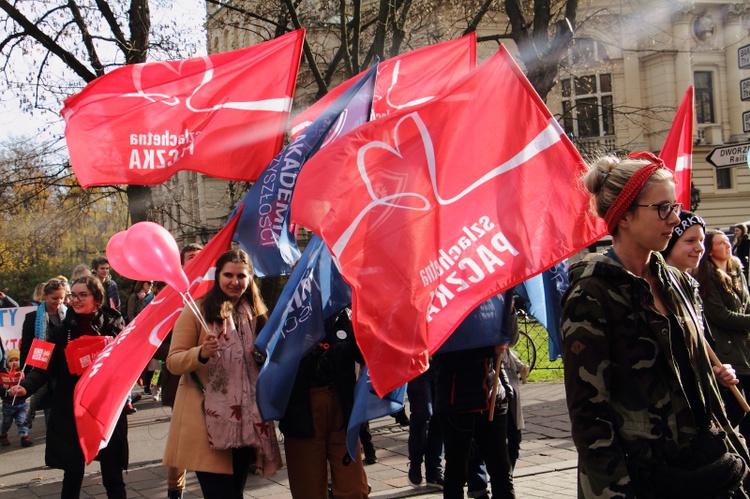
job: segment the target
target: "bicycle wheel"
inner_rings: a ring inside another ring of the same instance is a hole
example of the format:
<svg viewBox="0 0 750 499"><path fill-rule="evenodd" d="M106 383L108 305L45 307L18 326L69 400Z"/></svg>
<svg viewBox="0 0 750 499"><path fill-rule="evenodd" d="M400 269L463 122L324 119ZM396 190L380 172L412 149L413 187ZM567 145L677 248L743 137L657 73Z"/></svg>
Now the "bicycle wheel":
<svg viewBox="0 0 750 499"><path fill-rule="evenodd" d="M537 353L536 351L536 347L531 337L524 331L519 331L519 337L517 343L514 345L513 350L521 361L528 366L530 371L535 367Z"/></svg>

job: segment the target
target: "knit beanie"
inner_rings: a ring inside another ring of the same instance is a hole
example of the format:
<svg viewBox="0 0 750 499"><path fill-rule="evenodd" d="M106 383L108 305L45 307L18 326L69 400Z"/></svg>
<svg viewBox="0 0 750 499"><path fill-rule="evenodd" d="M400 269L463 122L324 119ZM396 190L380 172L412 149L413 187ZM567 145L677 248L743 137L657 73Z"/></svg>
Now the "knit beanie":
<svg viewBox="0 0 750 499"><path fill-rule="evenodd" d="M20 351L17 349L13 349L9 351L7 355L6 361L9 362L15 359L16 360L20 360Z"/></svg>
<svg viewBox="0 0 750 499"><path fill-rule="evenodd" d="M689 211L682 211L679 216L680 222L678 225L674 227L672 235L666 248L661 253L666 260L677 241L689 227L696 224L701 225L705 234L705 221L699 216Z"/></svg>

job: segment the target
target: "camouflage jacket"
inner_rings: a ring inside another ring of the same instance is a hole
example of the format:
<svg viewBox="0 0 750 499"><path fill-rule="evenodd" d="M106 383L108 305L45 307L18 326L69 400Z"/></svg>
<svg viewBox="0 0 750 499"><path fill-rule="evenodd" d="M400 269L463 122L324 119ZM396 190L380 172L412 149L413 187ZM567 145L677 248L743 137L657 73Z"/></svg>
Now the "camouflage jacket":
<svg viewBox="0 0 750 499"><path fill-rule="evenodd" d="M721 404L717 385L702 340L702 321L693 319L699 314L696 291L684 274L666 265L660 254L653 253L650 268L662 283L664 301L671 317L663 316L656 307L647 281L629 272L617 261L605 255L591 255L570 268L570 285L563 299L563 354L567 403L572 425L572 434L579 456L579 497L635 498L638 486L628 471L628 462L671 464L699 429L682 385L692 380L693 391L701 401L704 413L712 414L714 424L725 429L731 437L730 448L737 449L747 460L747 451L728 423ZM673 337L684 340L696 376L685 377L671 353L674 347L670 328L678 325L682 330Z"/></svg>

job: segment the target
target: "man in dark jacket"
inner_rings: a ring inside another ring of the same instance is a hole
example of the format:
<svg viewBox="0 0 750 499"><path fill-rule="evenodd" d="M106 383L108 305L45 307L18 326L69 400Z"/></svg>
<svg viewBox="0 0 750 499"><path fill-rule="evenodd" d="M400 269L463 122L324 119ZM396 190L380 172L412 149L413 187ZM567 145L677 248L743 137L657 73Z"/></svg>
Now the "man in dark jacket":
<svg viewBox="0 0 750 499"><path fill-rule="evenodd" d="M433 355L432 360L436 370L436 411L442 427L445 454L444 499L463 499L463 486L467 480L469 456L472 440L476 443L481 459L485 462L490 478L493 498L515 498L507 443L507 422L508 402L513 394L505 372L501 366L494 365L507 347L507 343L493 347L484 347ZM490 401L495 368L500 369L500 381L495 401ZM495 405L493 420L489 418L491 404Z"/></svg>

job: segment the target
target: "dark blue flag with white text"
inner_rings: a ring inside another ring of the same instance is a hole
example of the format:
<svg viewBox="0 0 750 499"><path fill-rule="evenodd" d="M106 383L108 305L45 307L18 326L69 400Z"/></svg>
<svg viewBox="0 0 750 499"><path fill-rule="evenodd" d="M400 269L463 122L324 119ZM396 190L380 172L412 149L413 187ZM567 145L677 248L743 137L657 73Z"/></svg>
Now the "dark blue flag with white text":
<svg viewBox="0 0 750 499"><path fill-rule="evenodd" d="M301 256L296 241L296 226L289 225L289 208L298 173L306 161L319 150L337 138L367 121L370 115L377 65L377 60L372 68L354 85L343 94L302 133L281 151L266 168L242 200L245 205L245 209L240 219L234 238L251 257L256 275L260 277L291 274L292 264Z"/></svg>
<svg viewBox="0 0 750 499"><path fill-rule="evenodd" d="M513 296L512 291L506 291L483 302L467 315L460 324L443 344L436 353L440 353L477 348L502 344L506 344L510 341L509 322L509 315Z"/></svg>
<svg viewBox="0 0 750 499"><path fill-rule="evenodd" d="M267 356L258 378L256 390L257 403L263 420L279 419L285 414L301 358L325 337L324 320L350 304L351 290L339 273L326 246L318 236L313 236L292 273L265 327L261 330L255 343L256 349Z"/></svg>
<svg viewBox="0 0 750 499"><path fill-rule="evenodd" d="M347 450L352 460L356 461L361 458L357 450L357 442L361 425L368 421L400 411L404 406L404 399L407 385L402 386L386 394L382 399L378 397L372 386L369 373L366 366L362 367L355 386L354 401L352 411L347 428Z"/></svg>
<svg viewBox="0 0 750 499"><path fill-rule="evenodd" d="M562 297L569 285L568 274L568 260L566 259L556 265L516 286L515 291L526 301L528 312L548 331L549 356L551 362L562 357L562 338L561 331L562 309Z"/></svg>

